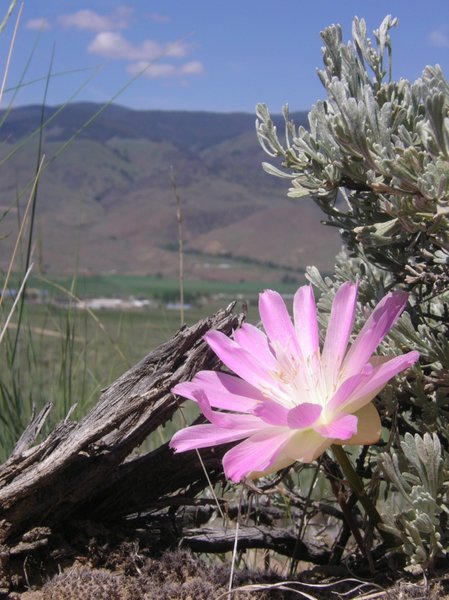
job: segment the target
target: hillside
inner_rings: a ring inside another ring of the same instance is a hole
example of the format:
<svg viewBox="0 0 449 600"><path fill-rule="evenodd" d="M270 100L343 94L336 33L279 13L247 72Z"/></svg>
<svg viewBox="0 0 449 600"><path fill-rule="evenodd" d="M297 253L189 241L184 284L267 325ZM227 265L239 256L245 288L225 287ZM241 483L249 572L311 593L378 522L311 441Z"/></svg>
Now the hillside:
<svg viewBox="0 0 449 600"><path fill-rule="evenodd" d="M117 106L110 106L60 153L63 146L98 109L98 104L72 104L59 113L56 108L47 108L43 149L46 167L39 183L36 217L34 261L37 269L52 274L117 272L122 273L176 275L178 261L176 249L177 231L175 194L171 180L171 168L176 177L177 191L182 200L186 247L186 276L198 278L236 278L268 281L273 278L264 265L270 263L289 273L303 270L307 264L315 264L325 271L330 269L339 246L338 232L320 225L320 213L311 200L292 202L286 198L287 182L265 175L260 164L267 158L259 147L254 128L254 116L249 114L224 114L184 112L136 111ZM17 231L17 211L23 212L36 166L38 137L28 137L39 128L40 107L30 106L12 110L1 129L0 214L7 213L0 223L0 259L2 268L6 265ZM295 121L305 123L306 114L295 115Z"/></svg>

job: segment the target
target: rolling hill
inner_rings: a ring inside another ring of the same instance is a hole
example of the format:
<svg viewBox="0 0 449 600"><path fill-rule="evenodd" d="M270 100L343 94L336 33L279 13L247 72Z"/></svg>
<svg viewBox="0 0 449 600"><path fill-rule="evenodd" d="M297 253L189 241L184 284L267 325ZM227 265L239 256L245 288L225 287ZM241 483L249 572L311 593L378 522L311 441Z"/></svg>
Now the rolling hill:
<svg viewBox="0 0 449 600"><path fill-rule="evenodd" d="M260 163L267 158L257 142L253 115L191 112L136 111L112 104L83 131L82 126L100 107L94 104L82 103L67 106L62 111L50 107L45 110L46 125L43 136L44 170L39 181L36 216L34 261L37 269L52 274L66 275L76 271L83 274L112 273L176 275L178 266L177 245L176 196L171 178L176 178L176 193L181 197L186 251L186 277L217 279L234 278L267 281L273 278L273 267L279 268L279 275L303 271L306 265L315 264L322 270L330 270L340 245L337 231L320 225L321 214L311 200L291 201L286 198L287 183L264 174ZM17 233L18 222L26 204L37 161L39 124L41 107L30 106L15 109L8 114L0 130L1 141L0 216L0 264L5 268ZM296 122L306 123L306 113L294 115Z"/></svg>

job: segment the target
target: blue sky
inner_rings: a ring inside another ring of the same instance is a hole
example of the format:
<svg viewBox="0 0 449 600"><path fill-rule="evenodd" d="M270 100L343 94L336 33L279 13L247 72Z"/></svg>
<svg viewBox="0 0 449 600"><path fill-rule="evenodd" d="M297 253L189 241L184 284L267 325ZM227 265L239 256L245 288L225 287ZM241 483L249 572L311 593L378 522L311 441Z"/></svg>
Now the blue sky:
<svg viewBox="0 0 449 600"><path fill-rule="evenodd" d="M342 24L345 39L349 39L353 15L365 18L370 32L379 25L385 14L399 17L399 25L393 30L394 76L415 80L426 64L440 64L449 79L449 0L364 0L221 0L138 0L119 2L108 0L25 0L8 80L9 85L17 84L32 53L31 61L23 80L27 82L47 74L54 47L53 72L66 74L52 77L48 93L48 103L54 105L64 102L93 74L92 78L77 96L77 100L105 102L122 87L150 60L152 64L145 73L117 98L118 103L134 108L254 112L256 102L265 101L273 112L278 112L287 101L292 110L307 109L323 95L315 70L321 66L321 41L319 33L327 25L337 22ZM22 88L13 102L17 105L41 102L45 83L39 82ZM12 19L0 40L0 56L2 73L14 24ZM74 73L77 68L90 70ZM10 96L5 95L4 106Z"/></svg>

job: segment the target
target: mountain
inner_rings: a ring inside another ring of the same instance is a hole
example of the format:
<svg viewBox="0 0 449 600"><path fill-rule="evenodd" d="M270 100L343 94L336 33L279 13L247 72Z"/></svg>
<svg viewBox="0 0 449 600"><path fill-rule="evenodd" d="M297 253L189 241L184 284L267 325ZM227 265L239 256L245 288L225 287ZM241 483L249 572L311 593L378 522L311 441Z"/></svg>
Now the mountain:
<svg viewBox="0 0 449 600"><path fill-rule="evenodd" d="M311 200L292 201L286 198L288 183L263 173L261 162L268 159L257 142L253 115L168 111L137 111L114 105L108 107L83 129L84 124L100 110L99 104L78 103L63 107L47 107L44 114L45 127L42 139L44 166L39 180L36 213L34 260L38 269L53 274L118 272L122 273L176 275L178 266L176 196L180 197L186 250L186 276L194 278L239 278L269 280L275 267L287 272L303 270L307 264L315 264L322 270L330 270L340 245L338 232L320 225L321 214ZM2 114L0 157L0 219L0 266L6 267L17 234L18 223L26 205L37 164L41 107L27 105ZM292 115L297 124L306 124L306 113ZM213 268L229 264L234 268Z"/></svg>

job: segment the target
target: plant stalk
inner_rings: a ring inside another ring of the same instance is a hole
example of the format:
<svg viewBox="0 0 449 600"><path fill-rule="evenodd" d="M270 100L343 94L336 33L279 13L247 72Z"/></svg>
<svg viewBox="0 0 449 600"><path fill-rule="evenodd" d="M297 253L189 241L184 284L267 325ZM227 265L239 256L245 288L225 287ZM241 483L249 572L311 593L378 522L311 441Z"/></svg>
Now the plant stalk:
<svg viewBox="0 0 449 600"><path fill-rule="evenodd" d="M380 515L372 501L366 493L362 482L360 478L357 474L346 453L342 446L334 444L331 447L333 453L342 470L345 477L349 485L359 500L372 523L377 529L386 545L392 547L397 545L395 537L379 528L379 525L383 522Z"/></svg>

